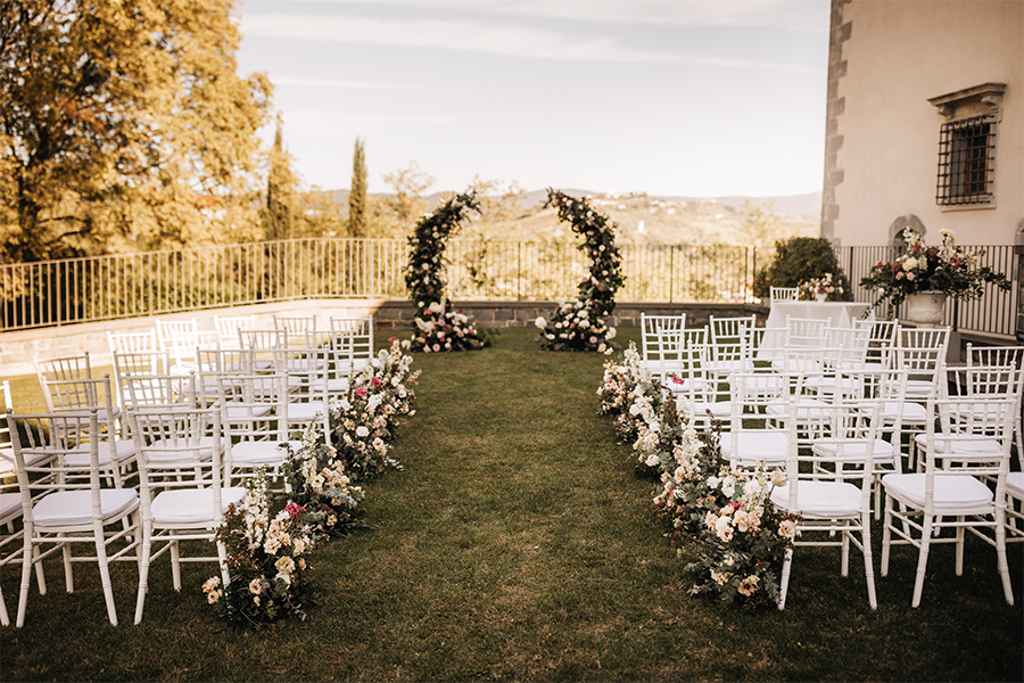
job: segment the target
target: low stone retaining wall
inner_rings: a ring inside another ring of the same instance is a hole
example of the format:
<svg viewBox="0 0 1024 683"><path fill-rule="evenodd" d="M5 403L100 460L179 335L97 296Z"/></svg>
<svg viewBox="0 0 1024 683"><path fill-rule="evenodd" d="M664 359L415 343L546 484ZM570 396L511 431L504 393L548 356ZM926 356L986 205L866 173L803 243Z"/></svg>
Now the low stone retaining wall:
<svg viewBox="0 0 1024 683"><path fill-rule="evenodd" d="M659 303L618 303L613 316L613 325L640 325L640 313L677 315L686 312L688 326L700 326L705 325L709 316L748 316L755 313L761 321L767 316L767 307L741 304ZM508 327L531 326L538 316L548 317L557 305L557 302L527 302L457 301L453 304L461 311L475 317L482 327ZM377 325L388 327L411 327L414 316L414 306L408 301L387 301L376 310Z"/></svg>

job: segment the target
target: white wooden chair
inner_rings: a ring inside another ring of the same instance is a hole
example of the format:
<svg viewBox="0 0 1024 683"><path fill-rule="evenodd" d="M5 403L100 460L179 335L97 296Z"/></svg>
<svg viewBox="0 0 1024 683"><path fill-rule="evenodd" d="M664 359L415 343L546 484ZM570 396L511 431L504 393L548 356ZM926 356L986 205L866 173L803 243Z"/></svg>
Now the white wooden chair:
<svg viewBox="0 0 1024 683"><path fill-rule="evenodd" d="M229 506L243 502L247 491L240 487L224 487L222 477L222 450L205 447L209 442L221 440L220 411L216 408L174 413L159 411L137 411L132 414L140 455L141 522L142 546L140 557L140 574L135 615L137 625L142 619L151 563L166 551L170 553L174 591L181 591L181 563L186 562L218 562L224 586L229 583L225 546L215 536ZM203 541L216 545L216 556L182 556L181 541ZM154 552L153 544L164 544Z"/></svg>
<svg viewBox="0 0 1024 683"><path fill-rule="evenodd" d="M986 367L1024 368L1024 346L1006 346L978 347L968 342L966 350L966 361L968 368L979 366ZM1017 388L1014 428L1014 443L1016 447L1018 470L1024 471L1024 423L1024 381L1018 381Z"/></svg>
<svg viewBox="0 0 1024 683"><path fill-rule="evenodd" d="M917 608L920 604L930 548L935 544L952 543L956 545L955 568L958 577L963 573L965 532L969 531L996 548L997 566L1007 604L1013 605L1013 595L1006 555L1006 524L1007 478L1010 453L1014 401L1007 399L937 399L928 400L929 415L939 414L943 431L936 432L934 420L927 420L925 427L926 452L922 458L924 472L889 474L882 477L882 484L886 493L881 565L881 576L887 576L891 545L910 544L918 548L919 556L911 606ZM993 440L999 445L998 453L975 445ZM939 536L943 529L952 529L956 533L951 537ZM985 483L984 478L995 479L994 491Z"/></svg>
<svg viewBox="0 0 1024 683"><path fill-rule="evenodd" d="M275 372L285 374L288 387L287 405L286 409L289 438L300 438L309 425L314 425L321 430L329 443L331 437L328 384L328 364L331 350L324 348L310 348L276 352Z"/></svg>
<svg viewBox="0 0 1024 683"><path fill-rule="evenodd" d="M94 409L86 414L57 414L19 415L26 422L39 421L38 429L12 430L16 469L22 501L23 527L22 571L16 626L22 627L25 619L32 567L54 553L62 552L67 592L74 591L73 562L96 562L99 568L109 623L118 624L108 563L118 560L136 562L139 496L134 488L101 488L100 441L92 438L84 464L72 464L67 461L82 452L68 445L60 435L73 434L101 435L98 410ZM85 557L72 555L72 544L92 544L96 555ZM21 443L22 433L29 435L48 435L50 441ZM28 465L40 453L55 457L53 461L37 465ZM119 549L110 548L113 543L120 545ZM52 546L47 550L39 552L44 546Z"/></svg>
<svg viewBox="0 0 1024 683"><path fill-rule="evenodd" d="M754 368L752 347L750 342L751 330L756 326L756 317L752 315L748 317L730 317L726 318L709 316L710 341L705 368L711 378L726 378L734 372L748 372Z"/></svg>
<svg viewBox="0 0 1024 683"><path fill-rule="evenodd" d="M274 329L255 329L247 330L239 329L238 334L240 348L249 351L253 354L253 365L258 370L266 370L274 368L276 355L279 351L287 348L288 336L284 330Z"/></svg>
<svg viewBox="0 0 1024 683"><path fill-rule="evenodd" d="M345 336L329 331L313 331L307 335L306 348L322 348L325 356L325 374L321 377L312 380L314 391L320 391L325 385L328 395L346 393L353 384L356 369L355 358L355 344L351 343Z"/></svg>
<svg viewBox="0 0 1024 683"><path fill-rule="evenodd" d="M865 444L874 444L878 438L880 399L864 400L856 386L863 386L864 379L849 374L852 383L829 396L824 410L827 414L828 428L809 451L793 450L786 466L786 484L772 489L770 500L781 510L798 515L794 548L786 553L781 578L779 609L784 609L790 580L794 550L801 547L839 547L841 551L841 576L848 577L850 544L857 547L863 556L869 604L872 610L877 608L871 541L871 494L874 476L872 448L865 448ZM856 459L856 469L848 473L849 461L845 456L852 452Z"/></svg>
<svg viewBox="0 0 1024 683"><path fill-rule="evenodd" d="M218 315L214 317L214 327L219 341L219 345L229 347L238 343L238 334L239 330L255 329L257 326L257 316L253 315L239 316L224 316Z"/></svg>
<svg viewBox="0 0 1024 683"><path fill-rule="evenodd" d="M929 399L945 397L947 388L945 381L945 362L949 340L950 328L901 328L893 354L893 368L906 372L906 397L901 407L903 428L909 440L907 455L909 468L914 468L917 460L916 445L913 436L924 431L925 425L935 417L928 413L926 407ZM883 417L890 419L896 406L887 405L883 407Z"/></svg>
<svg viewBox="0 0 1024 683"><path fill-rule="evenodd" d="M870 319L854 321L853 328L859 330L868 330L869 338L866 369L873 370L884 370L892 367L892 354L897 342L900 326L898 321Z"/></svg>
<svg viewBox="0 0 1024 683"><path fill-rule="evenodd" d="M224 480L228 485L254 475L263 467L271 478L277 478L290 451L301 447L301 440L289 439L289 390L286 375L282 373L245 375L227 373L220 376L221 407L221 419L225 432L228 454L225 458Z"/></svg>
<svg viewBox="0 0 1024 683"><path fill-rule="evenodd" d="M681 338L675 335L662 335L666 332L680 332L686 328L686 317L685 313L677 315L651 315L641 312L641 366L655 375L662 376L677 369L678 364L664 344L668 341Z"/></svg>
<svg viewBox="0 0 1024 683"><path fill-rule="evenodd" d="M201 331L198 319L189 319L155 320L155 328L160 351L168 354L172 365L168 370L168 374L186 374L196 369L196 362L195 353L197 348L204 347L216 346L219 340L218 333L211 331Z"/></svg>
<svg viewBox="0 0 1024 683"><path fill-rule="evenodd" d="M329 321L332 334L335 340L335 347L340 354L351 355L352 366L354 370L361 370L371 363L375 351L374 328L374 316L360 317L344 317L332 316Z"/></svg>
<svg viewBox="0 0 1024 683"><path fill-rule="evenodd" d="M720 443L722 455L733 467L750 468L760 465L767 467L785 467L797 450L797 399L803 391L801 378L766 372L741 372L730 375L730 412L728 433L722 433ZM766 414L769 404L777 407L773 415Z"/></svg>
<svg viewBox="0 0 1024 683"><path fill-rule="evenodd" d="M770 289L770 303L773 303L781 301L799 301L799 287L778 287L772 286Z"/></svg>

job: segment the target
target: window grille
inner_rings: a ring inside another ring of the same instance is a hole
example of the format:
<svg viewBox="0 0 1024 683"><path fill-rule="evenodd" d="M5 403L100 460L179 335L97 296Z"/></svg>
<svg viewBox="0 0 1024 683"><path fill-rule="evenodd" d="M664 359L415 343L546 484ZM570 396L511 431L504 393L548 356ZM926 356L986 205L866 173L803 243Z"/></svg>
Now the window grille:
<svg viewBox="0 0 1024 683"><path fill-rule="evenodd" d="M995 120L992 116L980 116L942 124L940 133L936 202L948 206L988 204L993 201L996 129Z"/></svg>

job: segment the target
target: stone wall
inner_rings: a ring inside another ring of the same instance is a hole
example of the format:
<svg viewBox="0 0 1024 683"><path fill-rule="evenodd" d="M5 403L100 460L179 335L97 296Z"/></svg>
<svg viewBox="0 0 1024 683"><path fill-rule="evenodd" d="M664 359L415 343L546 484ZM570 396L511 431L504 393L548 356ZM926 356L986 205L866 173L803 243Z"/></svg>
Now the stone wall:
<svg viewBox="0 0 1024 683"><path fill-rule="evenodd" d="M613 318L613 325L639 325L641 313L656 314L677 314L686 312L689 326L700 326L706 323L709 315L736 316L757 314L761 320L767 315L767 307L740 304L660 303L618 303ZM473 316L484 327L515 327L532 325L538 316L548 317L556 306L557 302L497 302L491 301L475 302L453 302L459 310ZM412 326L414 311L412 303L404 301L387 301L376 311L376 321L379 326L399 328Z"/></svg>

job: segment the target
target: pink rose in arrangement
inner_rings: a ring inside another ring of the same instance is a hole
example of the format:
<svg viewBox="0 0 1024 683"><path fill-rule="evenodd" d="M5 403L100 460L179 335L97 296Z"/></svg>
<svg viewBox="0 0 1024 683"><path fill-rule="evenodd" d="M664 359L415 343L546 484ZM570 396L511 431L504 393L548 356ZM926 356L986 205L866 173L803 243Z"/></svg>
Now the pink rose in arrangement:
<svg viewBox="0 0 1024 683"><path fill-rule="evenodd" d="M381 380L377 377L373 377L371 381L371 385L375 388L379 388L381 384Z"/></svg>
<svg viewBox="0 0 1024 683"><path fill-rule="evenodd" d="M364 387L358 387L355 391L355 395L358 397L362 398L366 396L367 394L367 389Z"/></svg>
<svg viewBox="0 0 1024 683"><path fill-rule="evenodd" d="M291 501L286 505L285 509L291 518L297 518L302 512L304 508L300 505L292 501Z"/></svg>

